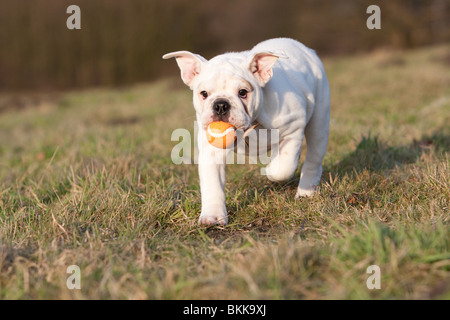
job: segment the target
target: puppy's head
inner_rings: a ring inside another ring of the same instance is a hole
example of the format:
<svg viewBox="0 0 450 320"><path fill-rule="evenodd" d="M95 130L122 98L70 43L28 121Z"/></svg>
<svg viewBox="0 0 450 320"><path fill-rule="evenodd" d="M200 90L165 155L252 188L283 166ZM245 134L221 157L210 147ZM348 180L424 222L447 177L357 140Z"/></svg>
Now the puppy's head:
<svg viewBox="0 0 450 320"><path fill-rule="evenodd" d="M269 52L254 53L250 52L238 53L230 53L218 56L208 61L199 55L186 51L179 51L164 55L163 59L175 58L181 71L181 78L193 91L193 100L196 111L200 116L201 125L204 129L213 121L224 121L232 124L238 129L246 129L250 127L253 121L257 117L262 96L262 89L271 78L273 74L272 68L280 55Z"/></svg>

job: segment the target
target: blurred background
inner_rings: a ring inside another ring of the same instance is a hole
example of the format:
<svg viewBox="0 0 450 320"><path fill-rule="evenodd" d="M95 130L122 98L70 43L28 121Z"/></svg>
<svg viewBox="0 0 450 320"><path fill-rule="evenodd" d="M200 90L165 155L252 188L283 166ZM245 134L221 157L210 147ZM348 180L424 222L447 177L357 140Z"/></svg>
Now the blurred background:
<svg viewBox="0 0 450 320"><path fill-rule="evenodd" d="M386 49L407 49L450 41L450 0L398 0L394 1L308 0L231 0L227 1L211 0L190 1L184 0L134 0L130 1L108 0L0 0L0 91L40 91L79 88L94 86L118 86L153 80L162 76L179 74L175 64L162 61L161 57L164 53L182 49L197 52L207 58L223 52L249 49L261 40L282 36L296 38L318 52L320 56L351 54ZM370 30L366 29L367 7L375 3L381 7L381 30ZM67 6L77 4L81 10L81 30L67 30Z"/></svg>

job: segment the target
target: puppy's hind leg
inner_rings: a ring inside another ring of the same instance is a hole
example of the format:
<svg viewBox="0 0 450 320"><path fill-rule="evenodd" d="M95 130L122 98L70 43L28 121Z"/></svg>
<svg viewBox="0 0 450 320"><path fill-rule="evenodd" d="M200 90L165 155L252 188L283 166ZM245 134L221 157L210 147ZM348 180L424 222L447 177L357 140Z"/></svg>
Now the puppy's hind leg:
<svg viewBox="0 0 450 320"><path fill-rule="evenodd" d="M300 180L296 195L296 198L300 197L311 196L313 195L320 181L322 173L322 162L327 149L329 133L330 109L329 90L328 83L326 83L326 87L321 97L317 102L315 110L313 115L305 129L305 136L307 149L306 158L301 171Z"/></svg>

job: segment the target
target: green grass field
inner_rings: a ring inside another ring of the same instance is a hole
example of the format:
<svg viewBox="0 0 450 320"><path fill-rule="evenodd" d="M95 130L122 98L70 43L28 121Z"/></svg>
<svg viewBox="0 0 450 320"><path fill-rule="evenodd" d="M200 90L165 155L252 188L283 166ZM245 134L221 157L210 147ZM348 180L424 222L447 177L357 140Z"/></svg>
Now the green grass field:
<svg viewBox="0 0 450 320"><path fill-rule="evenodd" d="M226 190L230 222L226 227L197 228L200 205L197 165L173 165L169 154L176 143L170 140L173 129L186 128L193 131L194 112L191 93L178 78L117 89L100 89L28 96L0 95L0 299L450 299L449 207L450 95L450 45L405 52L380 51L369 55L329 58L324 61L332 89L331 135L319 194L312 198L294 200L300 170L291 181L281 184L271 183L259 173L259 165L228 166ZM379 265L381 273L381 289L369 290L366 285L369 265ZM69 290L66 285L69 265L80 266L81 289Z"/></svg>

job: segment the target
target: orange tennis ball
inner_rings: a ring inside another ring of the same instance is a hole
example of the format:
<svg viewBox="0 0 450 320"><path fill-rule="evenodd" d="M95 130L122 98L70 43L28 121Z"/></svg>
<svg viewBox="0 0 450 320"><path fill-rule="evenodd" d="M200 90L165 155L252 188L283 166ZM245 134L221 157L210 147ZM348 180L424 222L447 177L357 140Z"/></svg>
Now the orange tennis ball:
<svg viewBox="0 0 450 320"><path fill-rule="evenodd" d="M221 121L215 121L210 124L207 128L206 132L206 136L209 143L215 147L224 149L228 147L233 144L236 139L236 128L229 123Z"/></svg>

